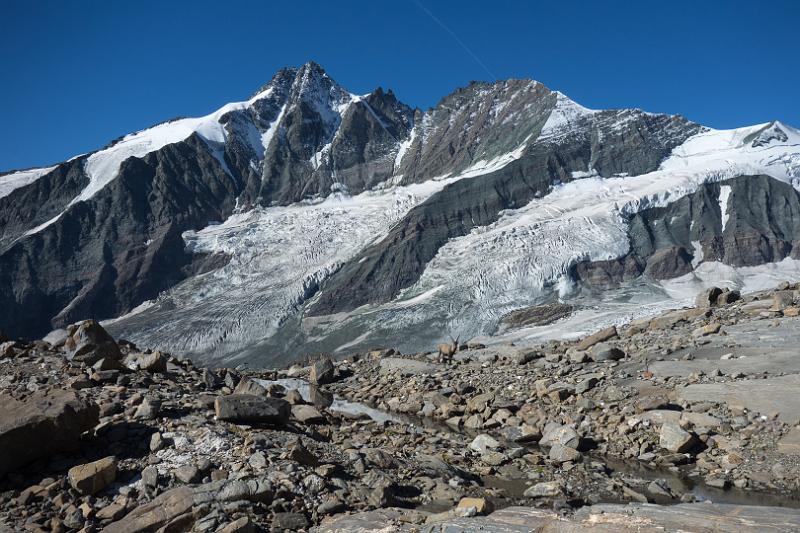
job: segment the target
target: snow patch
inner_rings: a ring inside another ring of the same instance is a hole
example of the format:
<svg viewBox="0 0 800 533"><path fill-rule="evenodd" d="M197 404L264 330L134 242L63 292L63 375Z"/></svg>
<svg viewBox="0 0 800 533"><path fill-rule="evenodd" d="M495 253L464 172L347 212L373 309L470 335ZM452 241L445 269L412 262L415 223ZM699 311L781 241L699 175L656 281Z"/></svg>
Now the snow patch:
<svg viewBox="0 0 800 533"><path fill-rule="evenodd" d="M720 188L719 196L718 200L721 214L721 218L722 232L724 233L729 216L727 212L729 199L732 190L729 185L722 185Z"/></svg>
<svg viewBox="0 0 800 533"><path fill-rule="evenodd" d="M16 189L29 185L56 168L55 165L51 167L45 167L14 172L4 175L0 175L0 198L7 196Z"/></svg>

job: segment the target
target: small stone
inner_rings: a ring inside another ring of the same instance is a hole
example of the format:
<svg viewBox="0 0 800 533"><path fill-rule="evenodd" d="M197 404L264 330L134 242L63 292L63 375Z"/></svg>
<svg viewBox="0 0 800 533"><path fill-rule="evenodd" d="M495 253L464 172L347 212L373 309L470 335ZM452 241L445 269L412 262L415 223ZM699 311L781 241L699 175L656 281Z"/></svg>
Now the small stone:
<svg viewBox="0 0 800 533"><path fill-rule="evenodd" d="M184 465L173 471L175 478L185 484L191 484L200 481L201 477L201 473L197 466L193 465Z"/></svg>
<svg viewBox="0 0 800 533"><path fill-rule="evenodd" d="M135 411L134 418L145 420L151 420L156 418L159 414L161 405L160 401L147 398L145 398Z"/></svg>
<svg viewBox="0 0 800 533"><path fill-rule="evenodd" d="M559 444L554 444L550 449L548 456L553 462L562 463L572 461L578 461L581 457L581 453L575 449Z"/></svg>
<svg viewBox="0 0 800 533"><path fill-rule="evenodd" d="M457 506L457 509L463 509L474 508L476 514L481 515L488 514L493 511L492 503L484 498L465 497L460 500Z"/></svg>
<svg viewBox="0 0 800 533"><path fill-rule="evenodd" d="M486 434L482 434L475 437L469 446L470 449L476 452L483 454L491 450L497 450L500 446L499 442L490 436Z"/></svg>
<svg viewBox="0 0 800 533"><path fill-rule="evenodd" d="M309 526L309 522L306 516L300 513L284 512L275 513L272 523L272 527L275 528L292 531L296 531L307 528Z"/></svg>
<svg viewBox="0 0 800 533"><path fill-rule="evenodd" d="M533 498L554 498L562 495L562 487L560 482L556 481L551 481L549 482L541 482L534 485L525 490L524 497Z"/></svg>
<svg viewBox="0 0 800 533"><path fill-rule="evenodd" d="M151 452L155 452L167 446L165 440L160 432L156 432L151 435L149 446Z"/></svg>

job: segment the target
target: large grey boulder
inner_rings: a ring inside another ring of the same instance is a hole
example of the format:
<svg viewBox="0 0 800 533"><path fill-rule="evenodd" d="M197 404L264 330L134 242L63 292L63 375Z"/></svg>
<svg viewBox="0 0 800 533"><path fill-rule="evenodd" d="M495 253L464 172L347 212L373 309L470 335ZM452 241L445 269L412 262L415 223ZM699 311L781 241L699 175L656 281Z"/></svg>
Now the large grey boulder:
<svg viewBox="0 0 800 533"><path fill-rule="evenodd" d="M219 396L215 401L215 408L217 419L234 423L249 424L262 424L284 425L288 423L291 413L291 405L285 400L279 398L263 397L241 394L234 394L225 396Z"/></svg>
<svg viewBox="0 0 800 533"><path fill-rule="evenodd" d="M309 381L313 384L318 385L324 385L332 382L334 378L334 371L335 371L333 363L328 359L324 359L313 364L310 369Z"/></svg>
<svg viewBox="0 0 800 533"><path fill-rule="evenodd" d="M119 348L115 340L94 320L87 320L72 326L68 330L69 335L66 340L64 346L67 351L67 358L74 361L79 361L91 365L104 358L120 360L121 354Z"/></svg>
<svg viewBox="0 0 800 533"><path fill-rule="evenodd" d="M0 396L0 405L4 406L0 412L0 475L16 470L40 458L45 458L57 453L71 451L78 448L81 434L91 429L98 423L99 409L97 405L83 399L73 391L37 391L21 402L7 395Z"/></svg>
<svg viewBox="0 0 800 533"><path fill-rule="evenodd" d="M662 425L659 436L659 445L663 448L674 453L684 453L688 451L695 445L696 441L695 437L690 433L684 430L678 423L667 421Z"/></svg>

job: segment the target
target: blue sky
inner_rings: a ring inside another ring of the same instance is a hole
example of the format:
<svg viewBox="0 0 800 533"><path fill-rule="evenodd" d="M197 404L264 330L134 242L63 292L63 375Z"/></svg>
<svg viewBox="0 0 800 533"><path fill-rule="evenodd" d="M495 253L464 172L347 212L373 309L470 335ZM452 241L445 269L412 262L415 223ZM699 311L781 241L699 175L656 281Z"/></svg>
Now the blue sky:
<svg viewBox="0 0 800 533"><path fill-rule="evenodd" d="M378 86L393 89L401 100L424 109L469 80L516 77L536 79L591 108L637 107L656 112L678 113L713 127L728 128L778 119L800 127L800 39L800 2L787 0L626 2L510 1L475 2L426 0L305 2L230 1L155 2L2 0L0 8L0 101L5 127L0 128L0 170L53 163L101 147L114 138L172 117L206 114L227 102L244 99L281 67L314 59L351 92L366 93Z"/></svg>

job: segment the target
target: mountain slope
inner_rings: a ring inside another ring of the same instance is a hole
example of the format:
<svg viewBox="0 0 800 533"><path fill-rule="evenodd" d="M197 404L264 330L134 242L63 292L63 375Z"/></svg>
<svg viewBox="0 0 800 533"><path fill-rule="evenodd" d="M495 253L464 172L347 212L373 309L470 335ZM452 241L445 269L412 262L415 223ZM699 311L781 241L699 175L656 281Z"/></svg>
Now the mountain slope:
<svg viewBox="0 0 800 533"><path fill-rule="evenodd" d="M673 303L665 280L693 275L712 264L751 266L800 256L796 182L800 177L800 133L779 122L727 131L712 130L679 117L628 110L592 111L532 80L473 83L454 92L429 111L413 110L383 88L361 96L348 93L313 62L296 69L282 69L247 101L227 105L204 117L173 120L122 138L103 149L52 167L0 174L0 307L10 310L0 318L0 328L16 335L33 336L84 317L116 318L109 326L115 334L210 360L250 359L254 364L288 360L308 351L346 349L388 343L411 349L426 347L451 332L469 336L492 333L506 313L560 298L576 305L571 324L620 319L622 314Z"/></svg>

